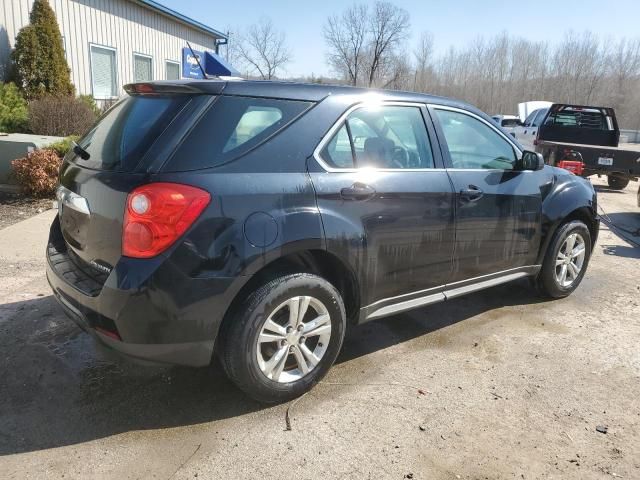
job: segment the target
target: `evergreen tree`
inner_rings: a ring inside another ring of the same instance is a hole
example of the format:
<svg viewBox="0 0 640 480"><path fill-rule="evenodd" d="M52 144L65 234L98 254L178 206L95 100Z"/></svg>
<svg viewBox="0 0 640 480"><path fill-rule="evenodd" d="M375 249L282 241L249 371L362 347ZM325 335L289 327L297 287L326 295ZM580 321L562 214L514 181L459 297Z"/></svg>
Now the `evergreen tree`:
<svg viewBox="0 0 640 480"><path fill-rule="evenodd" d="M46 0L35 0L30 15L30 24L21 29L16 38L16 44L12 57L15 64L15 75L18 84L22 89L26 98L30 100L48 94L60 96L73 95L75 90L70 78L70 71L67 65L62 44L62 37L53 11Z"/></svg>

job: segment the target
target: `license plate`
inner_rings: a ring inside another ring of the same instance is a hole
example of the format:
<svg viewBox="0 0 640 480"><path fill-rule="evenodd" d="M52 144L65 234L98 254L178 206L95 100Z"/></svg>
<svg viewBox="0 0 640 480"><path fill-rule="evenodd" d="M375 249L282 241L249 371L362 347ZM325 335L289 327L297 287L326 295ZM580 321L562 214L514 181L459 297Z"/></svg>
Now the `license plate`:
<svg viewBox="0 0 640 480"><path fill-rule="evenodd" d="M598 164L601 165L608 166L612 166L613 164L613 158L603 157L599 157L598 160Z"/></svg>

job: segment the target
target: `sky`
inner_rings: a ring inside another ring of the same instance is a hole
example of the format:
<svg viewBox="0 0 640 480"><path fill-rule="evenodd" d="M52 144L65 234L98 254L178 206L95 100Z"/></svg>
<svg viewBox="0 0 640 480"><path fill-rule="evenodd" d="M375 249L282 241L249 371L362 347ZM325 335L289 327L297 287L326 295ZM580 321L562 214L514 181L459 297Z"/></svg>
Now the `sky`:
<svg viewBox="0 0 640 480"><path fill-rule="evenodd" d="M566 30L590 30L604 38L639 37L640 0L513 0L509 1L489 0L390 0L396 5L408 11L411 19L411 36L409 41L412 49L423 30L431 31L434 38L436 54L444 52L451 46L459 48L470 44L479 36L490 37L503 31L532 40L547 40L552 43L561 40ZM340 13L353 2L334 0L228 0L222 1L200 0L158 0L163 4L179 12L221 31L231 30L231 41L233 41L233 29L255 23L263 16L270 17L279 28L284 31L294 59L287 67L286 76L327 75L331 73L325 61L326 47L322 34L323 25L329 16Z"/></svg>

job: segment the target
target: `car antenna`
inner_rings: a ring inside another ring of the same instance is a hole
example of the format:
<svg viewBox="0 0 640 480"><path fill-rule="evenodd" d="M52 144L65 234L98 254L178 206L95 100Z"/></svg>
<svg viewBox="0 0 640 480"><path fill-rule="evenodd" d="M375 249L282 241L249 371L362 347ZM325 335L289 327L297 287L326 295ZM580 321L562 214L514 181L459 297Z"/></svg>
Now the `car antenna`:
<svg viewBox="0 0 640 480"><path fill-rule="evenodd" d="M189 42L187 40L187 45L196 61L203 75L204 79L208 79L208 77L197 55L196 55Z"/></svg>

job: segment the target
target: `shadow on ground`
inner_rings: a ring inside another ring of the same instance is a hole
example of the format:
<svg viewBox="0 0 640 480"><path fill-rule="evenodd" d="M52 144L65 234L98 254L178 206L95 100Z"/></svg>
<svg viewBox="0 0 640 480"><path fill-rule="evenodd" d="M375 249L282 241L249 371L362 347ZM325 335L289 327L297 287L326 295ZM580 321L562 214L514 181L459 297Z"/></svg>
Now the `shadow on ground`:
<svg viewBox="0 0 640 480"><path fill-rule="evenodd" d="M145 367L105 357L90 337L65 318L51 296L0 306L0 351L3 357L0 366L0 456L80 443L130 431L192 425L243 415L263 408L234 387L226 378L218 365L210 369L194 369L174 367ZM502 306L534 303L541 301L532 294L528 283L524 281L502 286L420 310L418 315L400 315L349 329L339 362L345 362L429 333Z"/></svg>
<svg viewBox="0 0 640 480"><path fill-rule="evenodd" d="M605 185L593 185L594 188L596 192L610 193L617 194L626 194L625 190L614 189Z"/></svg>
<svg viewBox="0 0 640 480"><path fill-rule="evenodd" d="M628 258L637 258L640 253L640 208L638 212L621 212L609 213L600 216L602 220L610 229L610 230L620 238L631 245L631 247L611 246L603 245L605 255L606 254L616 255ZM635 249L639 253L634 253Z"/></svg>

